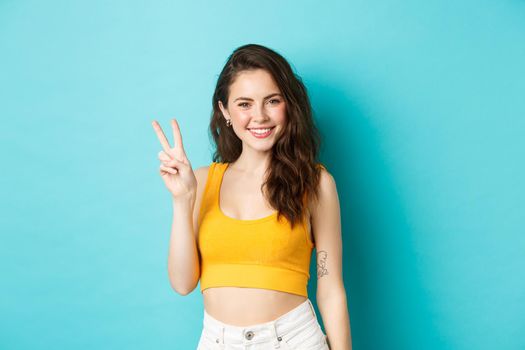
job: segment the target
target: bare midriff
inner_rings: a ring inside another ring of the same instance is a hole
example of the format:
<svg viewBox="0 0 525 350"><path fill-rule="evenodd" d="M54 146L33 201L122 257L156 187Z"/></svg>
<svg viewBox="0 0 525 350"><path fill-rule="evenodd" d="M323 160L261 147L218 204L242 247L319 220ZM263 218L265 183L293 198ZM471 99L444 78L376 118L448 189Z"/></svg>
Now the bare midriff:
<svg viewBox="0 0 525 350"><path fill-rule="evenodd" d="M226 324L237 326L246 326L273 321L298 306L302 303L307 300L306 296L273 290L256 288L234 287L212 287L202 291L205 311L212 317Z"/></svg>

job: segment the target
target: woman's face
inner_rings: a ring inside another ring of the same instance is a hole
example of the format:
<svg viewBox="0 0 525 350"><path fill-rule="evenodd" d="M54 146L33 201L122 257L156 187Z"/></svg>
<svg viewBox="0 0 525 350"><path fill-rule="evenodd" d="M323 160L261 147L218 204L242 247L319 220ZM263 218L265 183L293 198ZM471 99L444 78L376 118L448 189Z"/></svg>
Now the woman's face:
<svg viewBox="0 0 525 350"><path fill-rule="evenodd" d="M269 73L261 69L240 72L230 87L230 92L228 102L228 107L227 111L219 100L219 106L225 119L230 119L232 124L231 126L236 134L243 141L243 147L247 146L260 151L266 151L272 148L273 145L284 128L286 121L286 108L285 101L278 87ZM268 127L270 132L266 132Z"/></svg>

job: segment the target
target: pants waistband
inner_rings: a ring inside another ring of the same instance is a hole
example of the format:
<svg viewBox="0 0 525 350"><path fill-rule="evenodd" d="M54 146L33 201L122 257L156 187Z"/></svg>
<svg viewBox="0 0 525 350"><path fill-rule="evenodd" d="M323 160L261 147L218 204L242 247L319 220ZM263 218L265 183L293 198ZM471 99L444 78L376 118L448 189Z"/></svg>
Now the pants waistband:
<svg viewBox="0 0 525 350"><path fill-rule="evenodd" d="M313 322L317 322L317 317L313 305L309 298L293 309L272 321L246 326L237 326L224 323L214 318L204 310L204 315L203 324L206 331L210 335L220 344L250 344L267 341L272 338L279 342L281 336L290 330L307 324Z"/></svg>

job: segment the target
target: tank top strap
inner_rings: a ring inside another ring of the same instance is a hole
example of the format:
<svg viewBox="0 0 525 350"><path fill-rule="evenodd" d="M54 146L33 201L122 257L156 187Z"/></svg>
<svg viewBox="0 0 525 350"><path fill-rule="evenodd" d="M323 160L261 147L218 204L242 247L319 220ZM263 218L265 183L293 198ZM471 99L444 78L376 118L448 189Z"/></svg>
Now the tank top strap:
<svg viewBox="0 0 525 350"><path fill-rule="evenodd" d="M205 212L213 209L217 205L218 199L217 199L219 188L221 178L225 168L223 163L212 162L209 166L207 179L204 190L202 196L202 200L198 217L198 222L199 228Z"/></svg>
<svg viewBox="0 0 525 350"><path fill-rule="evenodd" d="M206 196L210 206L216 206L218 202L218 198L219 192L220 187L224 173L228 164L229 163L222 163L214 162L210 165L208 182L206 192Z"/></svg>

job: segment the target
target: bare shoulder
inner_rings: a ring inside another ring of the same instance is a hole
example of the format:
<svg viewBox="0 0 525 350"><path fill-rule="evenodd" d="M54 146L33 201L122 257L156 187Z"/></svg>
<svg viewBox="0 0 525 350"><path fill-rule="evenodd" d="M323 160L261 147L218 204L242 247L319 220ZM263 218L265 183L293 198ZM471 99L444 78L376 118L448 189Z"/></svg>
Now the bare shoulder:
<svg viewBox="0 0 525 350"><path fill-rule="evenodd" d="M313 212L328 201L333 200L337 197L337 191L336 182L334 176L322 165L318 186L318 200L316 203L314 198L311 198L310 207L312 212Z"/></svg>
<svg viewBox="0 0 525 350"><path fill-rule="evenodd" d="M322 192L326 194L334 194L334 190L336 193L336 183L335 179L331 173L325 168L323 167L321 170L321 172L319 184L319 188L320 192Z"/></svg>
<svg viewBox="0 0 525 350"><path fill-rule="evenodd" d="M201 180L206 180L209 170L210 166L208 165L209 166L204 166L194 169L195 176L197 180L198 184L199 184L204 181Z"/></svg>

